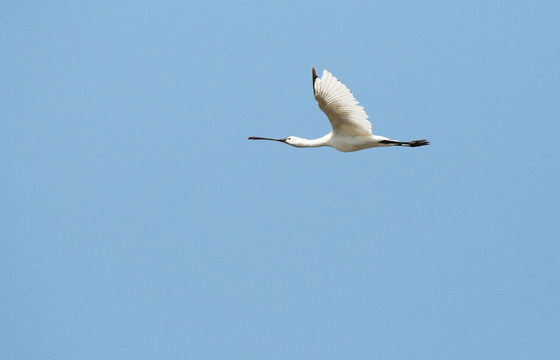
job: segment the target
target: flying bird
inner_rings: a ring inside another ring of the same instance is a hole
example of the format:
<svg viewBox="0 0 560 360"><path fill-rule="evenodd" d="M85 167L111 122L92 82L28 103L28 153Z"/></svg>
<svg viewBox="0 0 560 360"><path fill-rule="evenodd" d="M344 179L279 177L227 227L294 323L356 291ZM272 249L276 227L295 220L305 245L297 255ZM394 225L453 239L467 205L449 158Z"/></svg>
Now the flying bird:
<svg viewBox="0 0 560 360"><path fill-rule="evenodd" d="M249 137L249 140L268 140L282 142L299 148L330 146L342 152L350 152L375 147L399 146L416 147L431 144L425 139L415 140L404 142L372 134L372 125L364 109L358 102L349 89L327 70L323 70L322 77L318 77L314 66L312 70L313 82L313 93L320 109L327 115L332 127L332 131L323 137L311 140L293 136L281 139L258 137Z"/></svg>

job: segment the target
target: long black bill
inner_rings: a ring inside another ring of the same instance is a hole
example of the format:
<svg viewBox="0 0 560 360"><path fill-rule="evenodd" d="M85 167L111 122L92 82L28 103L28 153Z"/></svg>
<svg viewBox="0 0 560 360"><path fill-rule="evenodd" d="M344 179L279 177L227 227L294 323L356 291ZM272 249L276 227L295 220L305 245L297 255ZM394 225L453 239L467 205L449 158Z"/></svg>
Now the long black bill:
<svg viewBox="0 0 560 360"><path fill-rule="evenodd" d="M273 141L286 142L286 139L278 139L272 138L256 137L250 137L247 139L252 140L268 140Z"/></svg>

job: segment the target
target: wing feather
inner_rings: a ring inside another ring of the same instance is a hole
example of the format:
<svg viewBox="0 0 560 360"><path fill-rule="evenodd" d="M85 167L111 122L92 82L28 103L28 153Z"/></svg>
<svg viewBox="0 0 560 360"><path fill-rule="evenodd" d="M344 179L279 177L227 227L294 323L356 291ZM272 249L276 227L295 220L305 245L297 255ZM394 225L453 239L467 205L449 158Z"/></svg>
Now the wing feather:
<svg viewBox="0 0 560 360"><path fill-rule="evenodd" d="M364 109L355 98L349 89L327 70L324 70L321 78L317 77L313 68L313 79L314 95L320 108L328 117L334 132L339 134L358 135L372 135L372 124L368 120L368 116Z"/></svg>

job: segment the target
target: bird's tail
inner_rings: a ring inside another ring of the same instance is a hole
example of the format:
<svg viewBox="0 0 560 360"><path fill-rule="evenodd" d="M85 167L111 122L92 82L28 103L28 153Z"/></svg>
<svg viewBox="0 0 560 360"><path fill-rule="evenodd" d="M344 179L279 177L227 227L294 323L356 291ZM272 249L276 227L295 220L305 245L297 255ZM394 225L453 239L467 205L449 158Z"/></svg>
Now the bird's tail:
<svg viewBox="0 0 560 360"><path fill-rule="evenodd" d="M419 140L414 140L407 142L402 142L394 140L384 140L380 141L380 143L385 144L396 146L417 147L420 146L428 145L431 143L425 139L417 139Z"/></svg>

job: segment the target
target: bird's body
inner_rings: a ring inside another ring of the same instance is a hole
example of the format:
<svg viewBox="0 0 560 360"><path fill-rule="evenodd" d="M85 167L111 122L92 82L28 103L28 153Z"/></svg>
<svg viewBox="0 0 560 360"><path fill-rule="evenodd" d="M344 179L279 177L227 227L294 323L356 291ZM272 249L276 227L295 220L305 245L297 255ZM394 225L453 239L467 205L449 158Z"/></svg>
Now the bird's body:
<svg viewBox="0 0 560 360"><path fill-rule="evenodd" d="M430 144L425 139L403 142L372 134L372 125L363 107L358 102L348 88L325 69L320 79L313 67L313 89L315 98L321 110L327 115L333 129L330 133L320 138L311 140L293 136L283 139L279 139L256 137L249 137L250 140L272 140L286 143L295 147L314 147L329 146L343 152L350 152L375 147L400 146L416 147Z"/></svg>

